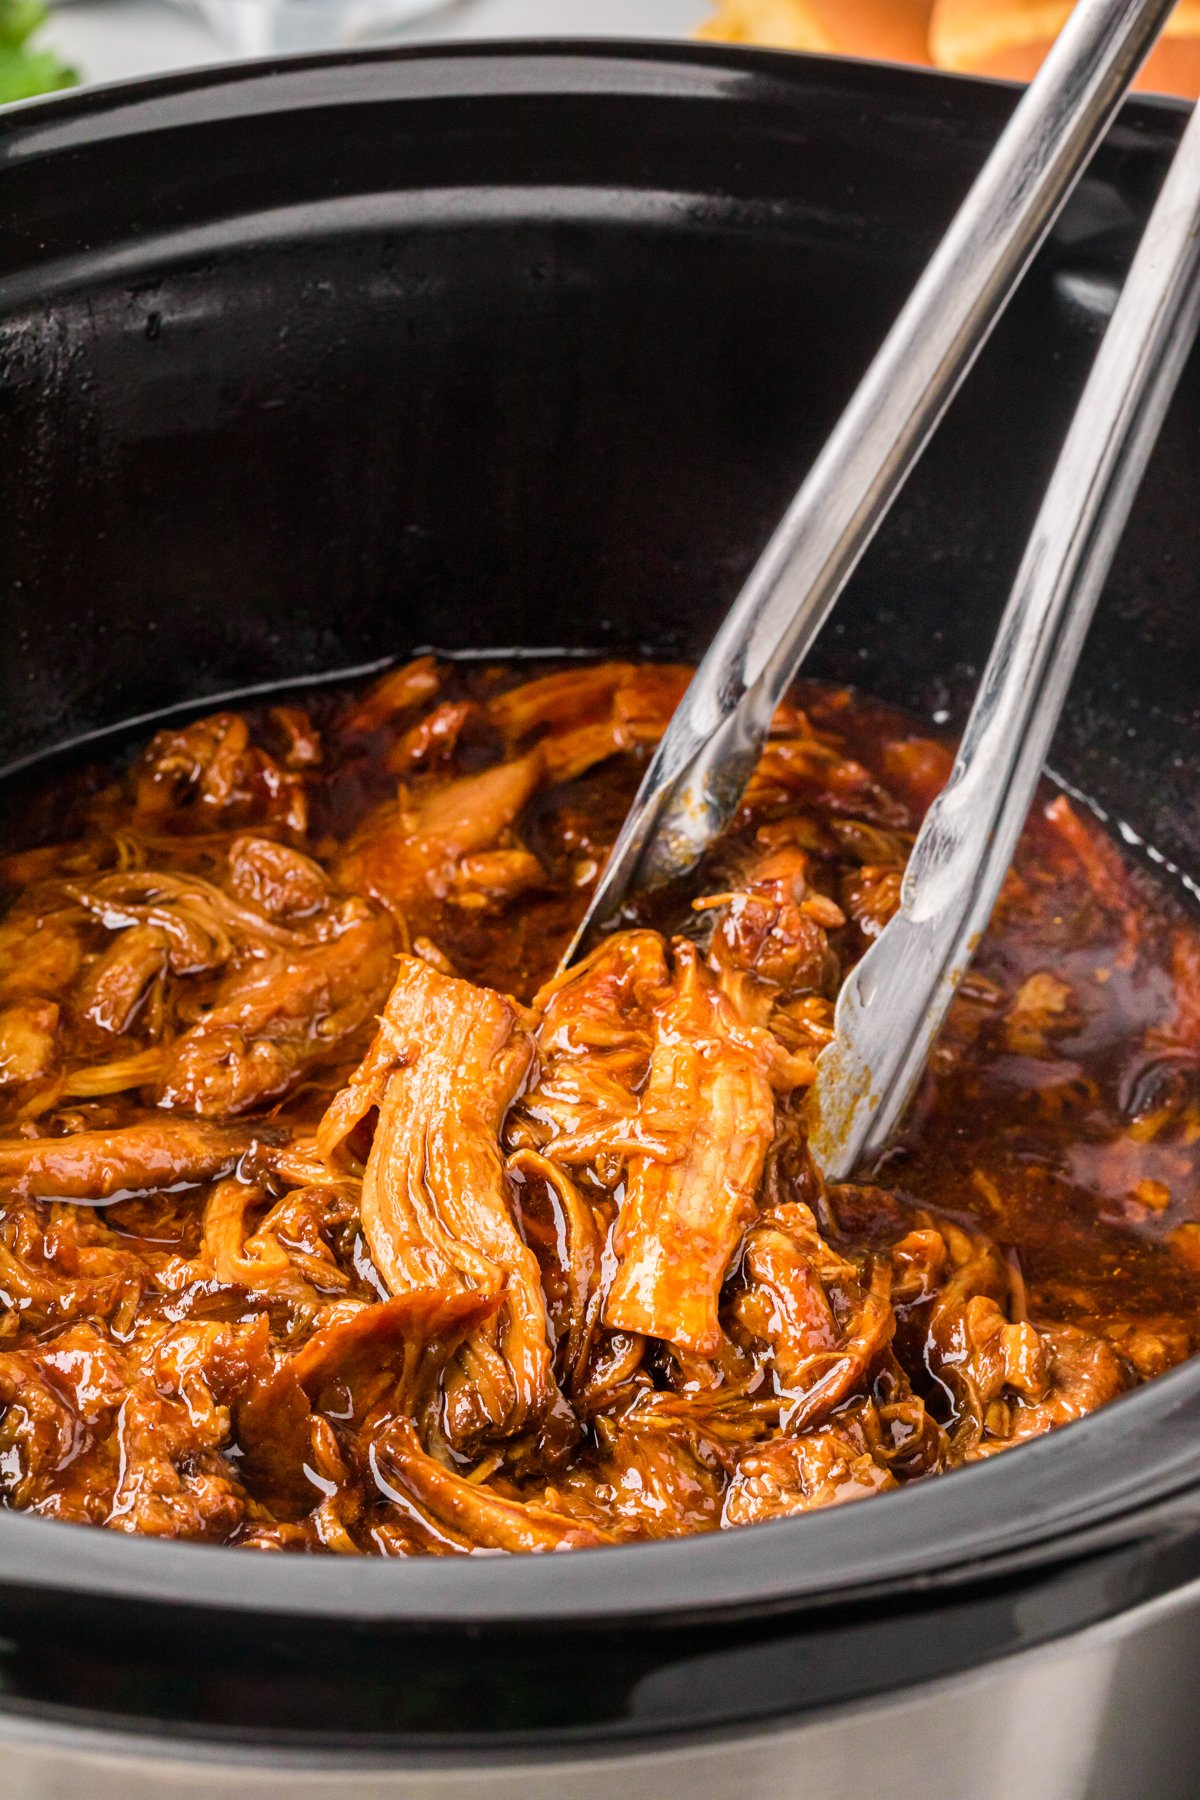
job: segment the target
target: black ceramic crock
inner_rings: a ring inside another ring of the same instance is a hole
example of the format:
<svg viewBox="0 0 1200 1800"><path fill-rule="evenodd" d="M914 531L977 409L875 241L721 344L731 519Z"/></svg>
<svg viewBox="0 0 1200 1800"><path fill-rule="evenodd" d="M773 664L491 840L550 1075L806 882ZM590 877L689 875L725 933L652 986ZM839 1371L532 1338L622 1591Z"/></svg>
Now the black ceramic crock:
<svg viewBox="0 0 1200 1800"><path fill-rule="evenodd" d="M229 695L304 684L426 646L699 652L1009 113L1011 89L899 70L711 48L571 43L369 54L208 71L65 97L0 113L0 795L10 831L50 752ZM137 1540L0 1511L0 1713L44 1732L87 1728L337 1755L351 1747L430 1768L460 1757L554 1754L774 1727L1111 1627L1200 1580L1200 1366L1186 1366L1051 1439L888 1499L716 1537L569 1555L409 1562L275 1557ZM960 719L1080 383L1182 124L1179 106L1139 101L1123 113L826 632L811 672L850 680L939 721ZM1165 860L1164 879L1200 869L1197 547L1200 363L1183 380L1089 645L1054 754L1054 768Z"/></svg>

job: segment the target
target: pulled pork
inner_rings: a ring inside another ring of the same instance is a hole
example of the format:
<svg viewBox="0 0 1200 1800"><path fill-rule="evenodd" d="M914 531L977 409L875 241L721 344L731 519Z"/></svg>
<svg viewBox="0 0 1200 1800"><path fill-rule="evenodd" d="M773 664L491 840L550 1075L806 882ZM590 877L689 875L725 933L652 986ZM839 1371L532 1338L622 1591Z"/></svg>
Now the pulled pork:
<svg viewBox="0 0 1200 1800"><path fill-rule="evenodd" d="M3 1504L110 1529L279 1550L394 1555L557 1550L731 1528L888 1492L1064 1426L1195 1350L1200 1289L1200 937L1063 796L1038 809L883 1186L825 1187L806 1153L804 1106L843 976L896 910L915 828L949 769L949 752L903 719L835 689L806 688L783 706L737 822L686 892L645 905L566 975L551 973L689 671L645 662L578 664L534 674L423 657L354 694L209 718L159 735L129 765L62 786L35 811L43 839L0 862L0 1464Z"/></svg>

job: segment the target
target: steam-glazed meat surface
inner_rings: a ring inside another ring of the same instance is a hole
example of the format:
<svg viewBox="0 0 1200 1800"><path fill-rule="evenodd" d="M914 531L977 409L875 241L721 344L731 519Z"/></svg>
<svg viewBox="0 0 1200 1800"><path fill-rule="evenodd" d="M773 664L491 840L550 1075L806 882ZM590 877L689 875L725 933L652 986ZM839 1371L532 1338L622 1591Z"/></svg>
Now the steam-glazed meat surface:
<svg viewBox="0 0 1200 1800"><path fill-rule="evenodd" d="M1044 792L903 1136L869 1185L824 1186L806 1153L805 1104L843 976L895 910L915 827L949 770L950 751L909 720L842 690L805 687L783 707L736 824L686 889L655 898L563 977L553 971L689 671L645 662L507 666L418 658L367 687L175 725L105 768L75 769L17 805L0 868L0 1490L7 1506L130 1532L270 1549L395 1555L562 1549L729 1528L893 1491L1065 1425L1195 1351L1200 1307L1200 934L1175 900L1125 859L1077 801Z"/></svg>

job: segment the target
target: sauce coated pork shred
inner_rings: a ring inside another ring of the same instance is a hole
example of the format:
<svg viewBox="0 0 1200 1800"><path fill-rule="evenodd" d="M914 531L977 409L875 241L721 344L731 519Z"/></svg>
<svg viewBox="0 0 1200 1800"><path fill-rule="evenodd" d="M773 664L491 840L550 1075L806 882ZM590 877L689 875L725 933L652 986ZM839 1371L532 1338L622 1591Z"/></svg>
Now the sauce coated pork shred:
<svg viewBox="0 0 1200 1800"><path fill-rule="evenodd" d="M364 688L164 730L120 766L65 778L26 809L26 844L0 863L0 1486L7 1506L128 1532L291 1550L399 1555L558 1549L737 1526L893 1490L1065 1425L1195 1350L1200 1289L1200 939L1184 915L1065 797L1044 793L904 1137L870 1186L823 1187L805 1151L804 1107L842 976L894 910L915 825L949 770L949 753L903 719L836 689L805 689L783 708L736 825L687 892L662 898L562 979L552 971L688 672L649 663L520 669L419 659Z"/></svg>

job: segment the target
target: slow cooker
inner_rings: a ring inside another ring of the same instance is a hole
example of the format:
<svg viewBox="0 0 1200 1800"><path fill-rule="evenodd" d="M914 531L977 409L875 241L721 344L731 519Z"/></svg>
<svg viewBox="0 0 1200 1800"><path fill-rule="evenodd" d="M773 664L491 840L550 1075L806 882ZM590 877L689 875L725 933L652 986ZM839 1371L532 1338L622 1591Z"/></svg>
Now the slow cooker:
<svg viewBox="0 0 1200 1800"><path fill-rule="evenodd" d="M412 648L700 651L1014 104L1010 88L888 68L704 47L571 43L334 55L121 85L9 109L0 120L0 417L3 830L17 830L31 779L162 718L375 665ZM716 1536L567 1555L388 1562L261 1555L142 1540L0 1511L0 1785L7 1800L169 1800L170 1796L686 1800L918 1795L930 1800L1164 1800L1193 1795L1200 1725L1192 1694L1200 1633L1200 1365L1186 1365L1049 1439L884 1500ZM960 719L1073 402L1181 127L1180 106L1138 100L1124 110L828 629L812 668L949 723ZM1182 888L1200 868L1200 618L1193 592L1200 457L1200 361L1192 361L1160 443L1055 746L1053 767Z"/></svg>

